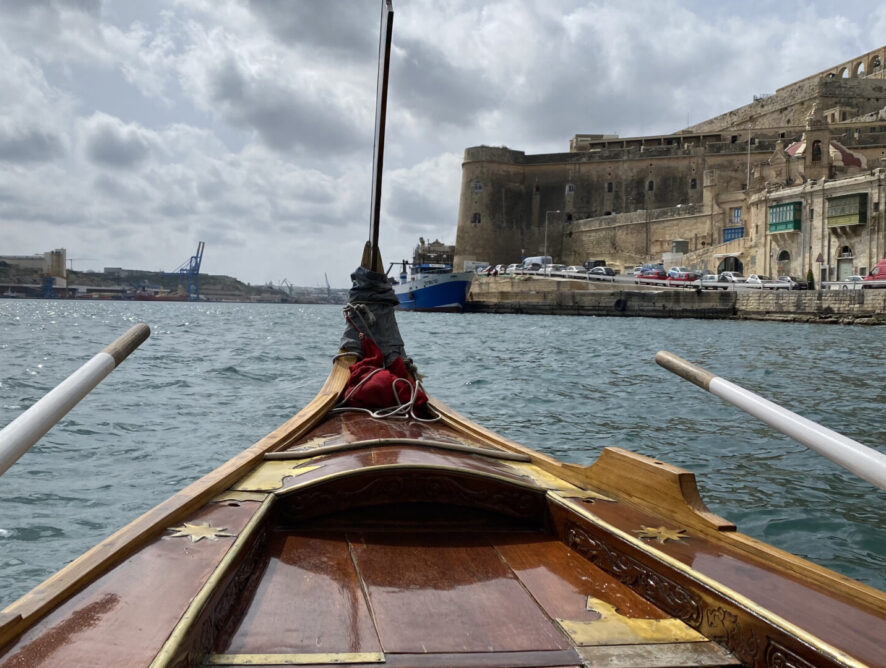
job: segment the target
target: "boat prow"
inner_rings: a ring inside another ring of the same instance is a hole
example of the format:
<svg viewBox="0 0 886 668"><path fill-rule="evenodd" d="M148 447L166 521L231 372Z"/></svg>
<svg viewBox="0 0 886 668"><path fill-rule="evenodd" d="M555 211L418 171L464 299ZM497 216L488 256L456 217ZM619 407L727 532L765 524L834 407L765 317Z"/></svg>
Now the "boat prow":
<svg viewBox="0 0 886 668"><path fill-rule="evenodd" d="M0 665L350 665L435 666L726 665L878 665L886 635L886 595L735 532L733 525L706 510L698 496L692 474L626 451L608 448L591 467L573 466L500 437L432 400L428 414L441 419L378 420L362 412L335 412L354 357L338 357L322 390L304 410L241 454L125 527L4 611L0 631Z"/></svg>

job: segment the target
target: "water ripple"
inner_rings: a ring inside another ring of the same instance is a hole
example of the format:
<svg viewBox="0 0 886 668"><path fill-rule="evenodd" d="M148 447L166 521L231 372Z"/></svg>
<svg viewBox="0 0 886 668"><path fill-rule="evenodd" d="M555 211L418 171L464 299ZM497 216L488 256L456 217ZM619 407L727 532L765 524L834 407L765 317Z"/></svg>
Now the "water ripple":
<svg viewBox="0 0 886 668"><path fill-rule="evenodd" d="M878 587L886 589L886 504L883 493L714 397L662 370L652 361L656 351L666 349L864 443L883 448L886 432L882 329L754 322L403 313L398 316L407 348L425 376L428 391L472 419L505 436L571 462L591 465L607 445L626 448L694 471L707 506L738 524L742 531ZM103 303L0 300L0 424L5 424L136 322L148 322L153 336L0 479L0 608L6 605L103 538L276 428L313 398L328 373L343 325L340 307L324 306L109 302Z"/></svg>

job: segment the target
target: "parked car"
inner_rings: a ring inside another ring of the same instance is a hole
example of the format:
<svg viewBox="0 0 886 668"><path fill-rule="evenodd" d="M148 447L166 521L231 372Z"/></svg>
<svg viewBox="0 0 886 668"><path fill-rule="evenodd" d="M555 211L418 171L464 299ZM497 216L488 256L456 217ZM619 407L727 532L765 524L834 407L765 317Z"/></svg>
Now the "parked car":
<svg viewBox="0 0 886 668"><path fill-rule="evenodd" d="M695 280L701 275L697 272L689 269L689 268L681 266L670 267L668 271L668 276L671 278L678 278L681 280ZM685 275L690 275L692 278L687 279Z"/></svg>
<svg viewBox="0 0 886 668"><path fill-rule="evenodd" d="M590 276L615 276L615 271L611 267L605 266L598 266L593 268L588 272Z"/></svg>
<svg viewBox="0 0 886 668"><path fill-rule="evenodd" d="M719 276L715 274L706 274L700 277L700 287L703 289L711 289L715 290L719 289L728 290L729 284L719 281Z"/></svg>
<svg viewBox="0 0 886 668"><path fill-rule="evenodd" d="M541 268L539 272L549 276L559 274L564 272L566 268L566 265L560 264L548 264Z"/></svg>
<svg viewBox="0 0 886 668"><path fill-rule="evenodd" d="M520 264L514 263L508 265L505 270L505 273L513 275L521 266Z"/></svg>
<svg viewBox="0 0 886 668"><path fill-rule="evenodd" d="M798 277L784 275L786 276L779 276L775 281L779 283L785 283L788 287L788 289L795 290L804 290L808 289L808 282L805 280Z"/></svg>
<svg viewBox="0 0 886 668"><path fill-rule="evenodd" d="M668 278L669 282L673 281L680 282L692 282L698 280L698 274L693 271L674 271L673 267L672 269L668 271Z"/></svg>
<svg viewBox="0 0 886 668"><path fill-rule="evenodd" d="M638 283L649 283L664 284L668 277L663 268L654 268L652 269L644 269L640 275L636 277Z"/></svg>
<svg viewBox="0 0 886 668"><path fill-rule="evenodd" d="M720 281L732 283L742 283L745 281L745 277L739 272L729 271L725 271L720 273L719 278Z"/></svg>
<svg viewBox="0 0 886 668"><path fill-rule="evenodd" d="M643 270L643 265L639 265L634 267L632 271L630 273L635 276L638 276Z"/></svg>
<svg viewBox="0 0 886 668"><path fill-rule="evenodd" d="M570 265L565 268L564 273L574 275L579 275L583 277L588 273L586 269L582 266L574 265Z"/></svg>
<svg viewBox="0 0 886 668"><path fill-rule="evenodd" d="M768 276L764 275L756 274L751 274L744 280L745 284L751 287L762 289L766 283L772 283L772 278Z"/></svg>
<svg viewBox="0 0 886 668"><path fill-rule="evenodd" d="M862 289L864 282L864 278L859 275L851 275L844 278L840 287L841 290L849 290Z"/></svg>
<svg viewBox="0 0 886 668"><path fill-rule="evenodd" d="M872 268L868 275L863 278L864 282L873 281L882 281L883 283L877 286L869 285L871 286L866 285L863 287L882 287L886 288L886 258L880 260L876 266Z"/></svg>

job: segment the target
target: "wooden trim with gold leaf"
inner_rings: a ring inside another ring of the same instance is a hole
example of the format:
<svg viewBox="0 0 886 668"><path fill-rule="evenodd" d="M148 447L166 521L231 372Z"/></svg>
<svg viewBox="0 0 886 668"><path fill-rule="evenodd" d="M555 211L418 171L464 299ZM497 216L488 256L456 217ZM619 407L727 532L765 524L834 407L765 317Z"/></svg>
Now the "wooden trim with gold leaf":
<svg viewBox="0 0 886 668"><path fill-rule="evenodd" d="M186 638L190 634L211 596L216 593L220 583L228 574L232 566L239 557L253 542L258 527L263 523L268 512L275 502L274 495L269 495L241 531L218 565L194 598L151 664L151 668L163 668L176 663Z"/></svg>
<svg viewBox="0 0 886 668"><path fill-rule="evenodd" d="M242 477L244 473L259 463L266 452L286 446L301 437L317 424L335 404L348 379L349 367L355 358L351 355L334 359L332 370L318 394L299 412L275 430L210 473L196 481L110 536L3 610L1 619L8 622L0 626L0 652L7 645L65 600L129 557L163 532L169 526L186 518Z"/></svg>
<svg viewBox="0 0 886 668"><path fill-rule="evenodd" d="M550 491L547 495L551 502L600 530L600 534L609 537L608 541L599 541L575 526L564 539L571 548L633 589L640 589L639 593L652 603L697 629L706 628L721 628L715 637L707 636L725 646L743 661L757 664L770 649L771 642L765 642L753 632L742 628L736 612L753 615L789 638L796 639L836 665L857 668L864 668L864 664L736 591L594 515L581 505ZM732 609L707 607L700 597L690 589L676 583L667 576L634 559L612 544L612 537L663 565L663 569L683 576L728 603ZM764 662L760 665L779 665Z"/></svg>

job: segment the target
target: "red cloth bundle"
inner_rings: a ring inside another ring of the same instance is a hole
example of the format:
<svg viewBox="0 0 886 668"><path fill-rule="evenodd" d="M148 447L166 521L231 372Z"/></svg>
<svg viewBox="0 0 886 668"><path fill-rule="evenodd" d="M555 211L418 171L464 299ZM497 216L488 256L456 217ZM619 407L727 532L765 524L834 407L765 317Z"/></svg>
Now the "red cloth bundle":
<svg viewBox="0 0 886 668"><path fill-rule="evenodd" d="M375 410L409 403L415 389L415 382L410 374L402 357L398 357L385 369L383 352L369 337L361 336L361 341L364 357L350 367L350 374L344 393L347 406ZM419 388L413 407L423 406L427 401L427 395Z"/></svg>

